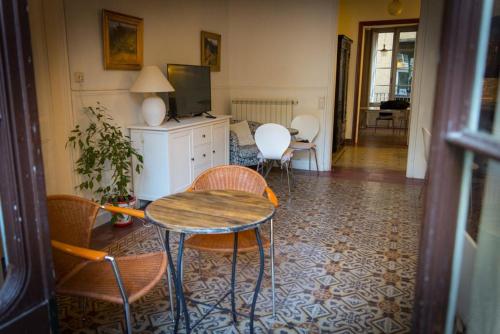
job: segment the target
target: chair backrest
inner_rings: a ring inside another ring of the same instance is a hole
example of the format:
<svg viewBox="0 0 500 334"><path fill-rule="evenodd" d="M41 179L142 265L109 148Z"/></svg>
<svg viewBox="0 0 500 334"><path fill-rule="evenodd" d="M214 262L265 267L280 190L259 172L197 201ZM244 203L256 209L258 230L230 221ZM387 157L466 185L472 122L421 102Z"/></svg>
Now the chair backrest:
<svg viewBox="0 0 500 334"><path fill-rule="evenodd" d="M303 140L307 140L310 143L312 143L318 133L320 128L320 124L318 119L314 116L310 115L301 115L294 118L291 123L291 127L298 130L299 132L297 136L298 137Z"/></svg>
<svg viewBox="0 0 500 334"><path fill-rule="evenodd" d="M47 197L48 217L50 227L51 239L80 247L89 248L91 233L100 205L86 199L80 197L69 195L53 195ZM82 262L82 260L55 250L53 254L56 272L56 281L64 276L68 273L77 265Z"/></svg>
<svg viewBox="0 0 500 334"><path fill-rule="evenodd" d="M196 191L205 190L236 190L249 192L261 195L263 194L267 186L266 180L256 171L246 167L237 165L225 165L223 166L214 167L205 171L196 178L192 185L192 190Z"/></svg>
<svg viewBox="0 0 500 334"><path fill-rule="evenodd" d="M262 155L265 159L280 160L285 152L289 146L291 141L291 136L289 130L283 126L278 124L270 123L265 124L256 129L255 136L255 141L258 148Z"/></svg>
<svg viewBox="0 0 500 334"><path fill-rule="evenodd" d="M431 134L429 130L427 128L423 127L422 128L423 137L424 147L424 156L427 164L429 161L430 146L431 138Z"/></svg>

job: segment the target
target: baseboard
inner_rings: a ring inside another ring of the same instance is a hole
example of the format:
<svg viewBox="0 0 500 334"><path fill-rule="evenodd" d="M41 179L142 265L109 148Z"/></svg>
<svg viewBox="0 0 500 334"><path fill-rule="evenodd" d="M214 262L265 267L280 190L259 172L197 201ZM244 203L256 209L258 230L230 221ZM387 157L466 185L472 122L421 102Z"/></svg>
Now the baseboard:
<svg viewBox="0 0 500 334"><path fill-rule="evenodd" d="M96 228L103 225L108 223L111 219L111 215L109 212L101 210L98 214L95 221L93 228Z"/></svg>

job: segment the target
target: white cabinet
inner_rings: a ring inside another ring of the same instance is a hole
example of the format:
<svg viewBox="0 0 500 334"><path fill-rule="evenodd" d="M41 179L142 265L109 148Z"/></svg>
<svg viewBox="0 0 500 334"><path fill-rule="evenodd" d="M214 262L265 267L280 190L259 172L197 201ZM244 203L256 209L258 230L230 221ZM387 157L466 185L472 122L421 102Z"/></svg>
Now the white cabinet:
<svg viewBox="0 0 500 334"><path fill-rule="evenodd" d="M198 175L207 169L213 166L228 164L229 160L229 122L230 116L217 116L217 119L197 118L183 119L180 123L170 122L157 127L152 127L141 125L129 127L133 146L144 156L144 170L139 174L134 171L137 161L133 161L134 170L133 175L133 184L135 196L141 200L154 200L170 194L186 190Z"/></svg>
<svg viewBox="0 0 500 334"><path fill-rule="evenodd" d="M165 188L163 196L173 193L180 192L189 187L193 179L192 161L193 157L192 138L191 131L187 130L173 133L169 136L170 138L167 151L169 156L167 157L169 170L171 175L170 180L170 189ZM162 165L155 165L154 168L156 173L161 174L163 171L159 168L156 168ZM158 149L161 150L165 148L165 147Z"/></svg>

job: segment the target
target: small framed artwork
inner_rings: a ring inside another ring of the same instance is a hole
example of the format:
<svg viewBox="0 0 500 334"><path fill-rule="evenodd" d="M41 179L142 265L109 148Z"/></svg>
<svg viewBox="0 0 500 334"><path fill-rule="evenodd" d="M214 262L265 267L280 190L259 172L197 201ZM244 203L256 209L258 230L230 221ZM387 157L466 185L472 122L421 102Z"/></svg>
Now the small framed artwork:
<svg viewBox="0 0 500 334"><path fill-rule="evenodd" d="M127 70L141 70L143 63L143 19L106 10L103 10L102 14L103 24L102 23L103 37L104 69Z"/></svg>
<svg viewBox="0 0 500 334"><path fill-rule="evenodd" d="M220 72L221 54L221 35L204 31L201 31L201 65L210 66L211 72Z"/></svg>

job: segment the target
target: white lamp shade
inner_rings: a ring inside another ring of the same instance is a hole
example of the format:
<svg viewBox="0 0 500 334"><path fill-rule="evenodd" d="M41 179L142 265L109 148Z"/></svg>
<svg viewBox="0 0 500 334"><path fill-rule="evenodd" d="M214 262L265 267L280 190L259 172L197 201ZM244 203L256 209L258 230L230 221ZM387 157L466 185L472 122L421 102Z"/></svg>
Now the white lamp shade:
<svg viewBox="0 0 500 334"><path fill-rule="evenodd" d="M154 66L144 66L139 74L139 75L130 89L131 92L142 93L170 92L174 91L174 89L165 77L158 67L153 65Z"/></svg>

